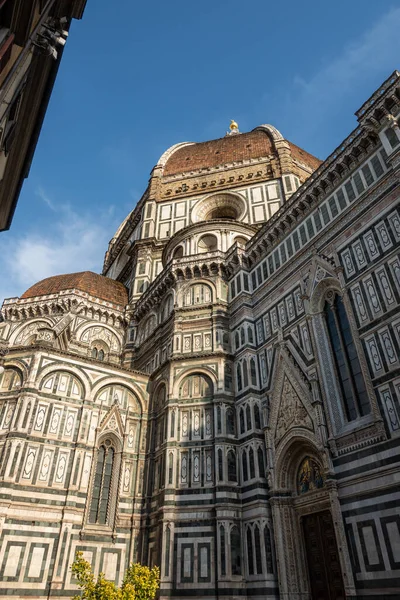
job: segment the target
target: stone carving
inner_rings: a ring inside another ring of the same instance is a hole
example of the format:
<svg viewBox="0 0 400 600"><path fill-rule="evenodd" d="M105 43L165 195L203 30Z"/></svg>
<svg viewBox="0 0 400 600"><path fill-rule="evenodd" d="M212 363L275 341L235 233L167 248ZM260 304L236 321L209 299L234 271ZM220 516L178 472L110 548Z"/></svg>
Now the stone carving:
<svg viewBox="0 0 400 600"><path fill-rule="evenodd" d="M116 353L120 352L121 347L120 342L115 334L105 327L97 326L86 328L79 340L90 345L96 341L102 341L106 344L110 351Z"/></svg>
<svg viewBox="0 0 400 600"><path fill-rule="evenodd" d="M304 427L313 431L313 426L312 421L304 405L301 401L287 377L285 377L283 387L280 406L278 414L278 418L275 433L275 442L278 443L285 434L288 431L294 427Z"/></svg>

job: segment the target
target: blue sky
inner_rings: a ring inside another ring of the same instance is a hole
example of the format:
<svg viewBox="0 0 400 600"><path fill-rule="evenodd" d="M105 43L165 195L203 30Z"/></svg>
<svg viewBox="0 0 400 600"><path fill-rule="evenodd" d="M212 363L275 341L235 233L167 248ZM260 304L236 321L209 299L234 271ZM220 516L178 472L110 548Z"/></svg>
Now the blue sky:
<svg viewBox="0 0 400 600"><path fill-rule="evenodd" d="M242 132L266 122L275 125L287 138L323 159L357 126L354 112L394 69L400 68L400 2L353 0L272 2L268 0L203 0L202 4L179 0L147 2L88 0L83 20L73 24L30 174L24 185L10 231L0 234L0 303L4 297L17 296L37 280L54 274L87 270L100 271L109 239L145 190L151 169L168 146L181 141L200 141L224 136L231 118L237 120Z"/></svg>

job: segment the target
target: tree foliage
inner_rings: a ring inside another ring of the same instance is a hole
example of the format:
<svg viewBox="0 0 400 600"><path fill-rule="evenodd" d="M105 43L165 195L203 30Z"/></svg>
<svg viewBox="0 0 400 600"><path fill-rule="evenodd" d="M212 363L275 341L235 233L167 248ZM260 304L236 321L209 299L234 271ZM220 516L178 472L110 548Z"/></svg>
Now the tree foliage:
<svg viewBox="0 0 400 600"><path fill-rule="evenodd" d="M72 572L78 583L79 587L82 591L81 595L74 596L72 600L153 600L159 585L160 574L158 567L149 568L138 563L131 563L127 570L121 587L117 587L113 581L109 581L105 579L104 573L100 573L96 580L90 563L84 559L82 552L77 552L74 562L71 567Z"/></svg>

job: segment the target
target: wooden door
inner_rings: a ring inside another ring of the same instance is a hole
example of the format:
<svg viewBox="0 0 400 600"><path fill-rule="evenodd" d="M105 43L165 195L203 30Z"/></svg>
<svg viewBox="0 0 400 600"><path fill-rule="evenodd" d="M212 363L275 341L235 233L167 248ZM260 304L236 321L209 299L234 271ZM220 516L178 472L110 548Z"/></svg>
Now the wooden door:
<svg viewBox="0 0 400 600"><path fill-rule="evenodd" d="M345 596L342 577L339 557L334 529L331 515L329 511L324 511L319 513L308 515L302 518L302 523L308 567L312 600L345 600Z"/></svg>

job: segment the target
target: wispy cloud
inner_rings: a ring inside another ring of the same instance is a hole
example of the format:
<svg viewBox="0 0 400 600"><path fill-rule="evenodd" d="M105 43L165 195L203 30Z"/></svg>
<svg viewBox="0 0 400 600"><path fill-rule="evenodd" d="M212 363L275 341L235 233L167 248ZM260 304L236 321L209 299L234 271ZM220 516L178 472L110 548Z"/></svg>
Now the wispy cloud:
<svg viewBox="0 0 400 600"><path fill-rule="evenodd" d="M384 70L387 77L398 65L393 63L400 54L400 8L391 8L368 30L361 36L343 49L333 61L325 65L308 80L296 75L293 81L293 87L287 100L288 115L292 115L293 123L292 129L304 137L304 133L312 134L318 131L321 135L321 127L330 116L340 113L344 101L348 99L350 95L369 84L373 86ZM354 105L354 110L360 108Z"/></svg>
<svg viewBox="0 0 400 600"><path fill-rule="evenodd" d="M90 270L100 272L105 251L118 223L113 214L114 206L103 212L98 210L92 213L79 212L67 204L58 205L41 187L36 193L51 210L51 216L41 231L29 231L22 235L13 235L12 231L4 238L0 238L0 307L4 298L20 295L35 282L52 275Z"/></svg>

